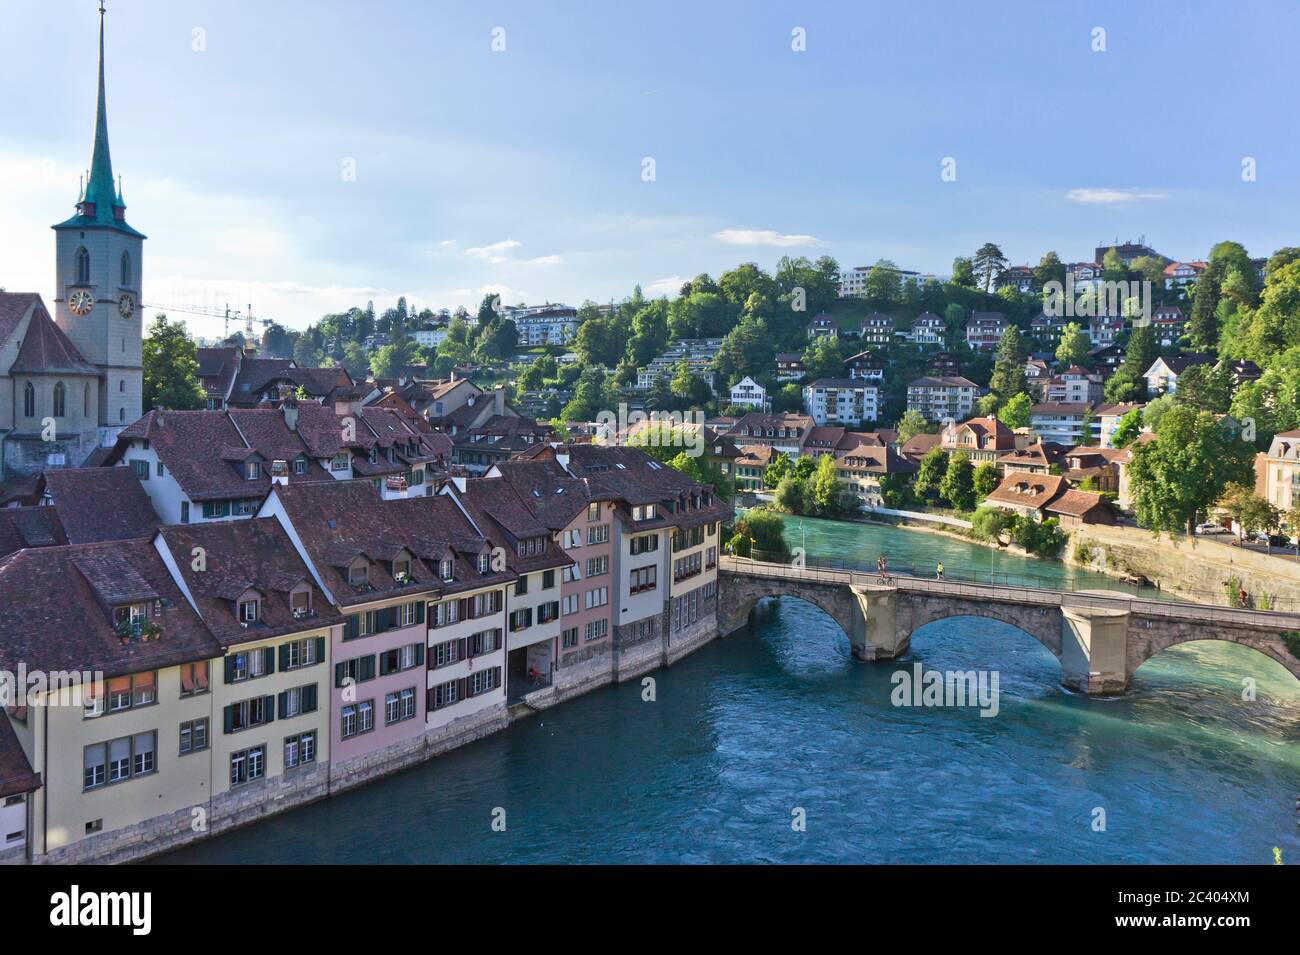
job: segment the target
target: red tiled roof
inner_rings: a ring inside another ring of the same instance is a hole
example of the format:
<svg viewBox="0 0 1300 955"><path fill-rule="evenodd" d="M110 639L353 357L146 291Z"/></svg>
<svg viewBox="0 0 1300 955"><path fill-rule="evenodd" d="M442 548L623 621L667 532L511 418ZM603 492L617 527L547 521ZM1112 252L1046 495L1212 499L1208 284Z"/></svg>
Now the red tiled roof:
<svg viewBox="0 0 1300 955"><path fill-rule="evenodd" d="M312 579L311 575L277 518L256 518L249 520L168 526L159 533L170 551L203 620L223 646L328 626L342 620ZM236 600L253 587L262 596L258 622L245 627L239 621ZM301 618L293 617L289 592L304 586L311 591L311 615ZM196 547L201 547L205 560L202 570L195 571L191 557Z"/></svg>
<svg viewBox="0 0 1300 955"><path fill-rule="evenodd" d="M0 508L0 557L26 548L64 545L68 543L67 536L55 508L46 506L27 506L29 507Z"/></svg>
<svg viewBox="0 0 1300 955"><path fill-rule="evenodd" d="M60 671L102 670L108 677L170 666L220 655L220 648L180 592L149 539L27 549L0 559L0 630L6 637L0 644L0 669L16 672L20 660L31 670ZM150 604L150 620L162 627L158 640L131 639L125 646L115 632L111 615L112 608L134 602Z"/></svg>
<svg viewBox="0 0 1300 955"><path fill-rule="evenodd" d="M116 467L73 469L52 469L45 472L45 492L57 510L70 542L75 544L151 537L159 525L158 517L139 480L131 469Z"/></svg>
<svg viewBox="0 0 1300 955"><path fill-rule="evenodd" d="M41 781L30 764L7 714L2 714L0 718L0 798L33 791L40 787Z"/></svg>
<svg viewBox="0 0 1300 955"><path fill-rule="evenodd" d="M99 374L94 367L86 362L66 335L49 316L42 304L38 301L30 320L17 356L9 369L9 373L58 373L93 376Z"/></svg>

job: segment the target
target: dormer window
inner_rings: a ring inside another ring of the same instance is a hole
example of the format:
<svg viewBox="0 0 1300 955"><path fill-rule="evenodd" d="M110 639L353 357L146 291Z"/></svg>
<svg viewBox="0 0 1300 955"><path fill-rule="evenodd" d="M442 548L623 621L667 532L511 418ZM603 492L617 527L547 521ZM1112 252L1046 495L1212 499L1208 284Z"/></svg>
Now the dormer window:
<svg viewBox="0 0 1300 955"><path fill-rule="evenodd" d="M305 475L307 471L307 463L306 459L301 458L295 460L293 463L293 471L295 475Z"/></svg>
<svg viewBox="0 0 1300 955"><path fill-rule="evenodd" d="M260 462L254 461L249 461L244 463L244 476L246 480L255 480L261 477L261 466Z"/></svg>
<svg viewBox="0 0 1300 955"><path fill-rule="evenodd" d="M361 586L368 583L369 566L368 562L363 559L358 559L351 564L348 569L348 584L355 586Z"/></svg>
<svg viewBox="0 0 1300 955"><path fill-rule="evenodd" d="M402 558L394 561L393 566L393 576L398 579L409 578L410 574L410 563L409 559Z"/></svg>
<svg viewBox="0 0 1300 955"><path fill-rule="evenodd" d="M311 591L308 589L302 589L291 594L290 600L292 615L296 619L309 616L311 612Z"/></svg>
<svg viewBox="0 0 1300 955"><path fill-rule="evenodd" d="M478 555L478 570L480 574L485 574L489 572L490 568L490 554L485 552Z"/></svg>
<svg viewBox="0 0 1300 955"><path fill-rule="evenodd" d="M454 580L454 562L450 559L445 559L440 562L440 577L445 582L449 582Z"/></svg>
<svg viewBox="0 0 1300 955"><path fill-rule="evenodd" d="M238 610L239 620L243 623L254 623L258 621L260 614L260 601L255 598L250 598L239 603Z"/></svg>

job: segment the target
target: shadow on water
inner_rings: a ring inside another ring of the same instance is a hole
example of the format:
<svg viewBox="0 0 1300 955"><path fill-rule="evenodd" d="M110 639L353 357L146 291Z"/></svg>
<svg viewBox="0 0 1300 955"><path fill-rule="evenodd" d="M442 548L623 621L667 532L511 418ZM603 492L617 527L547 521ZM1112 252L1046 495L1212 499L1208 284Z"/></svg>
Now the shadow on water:
<svg viewBox="0 0 1300 955"><path fill-rule="evenodd" d="M1032 637L998 621L961 616L918 629L906 660L865 664L850 659L847 638L822 610L789 598L760 602L747 628L707 646L672 668L652 673L653 702L641 680L604 688L390 778L175 853L166 862L421 862L637 862L1189 862L1268 863L1272 845L1300 857L1293 808L1300 785L1300 692L1283 668L1233 645L1193 644L1166 652L1140 669L1132 692L1117 700L1092 700L1062 690L1057 660ZM998 715L984 718L976 708L892 706L893 675L918 663L927 668L999 672ZM1240 700L1240 676L1257 679L1258 702ZM504 809L505 832L492 831L493 812ZM802 810L807 831L791 828ZM1105 831L1093 831L1101 810Z"/></svg>

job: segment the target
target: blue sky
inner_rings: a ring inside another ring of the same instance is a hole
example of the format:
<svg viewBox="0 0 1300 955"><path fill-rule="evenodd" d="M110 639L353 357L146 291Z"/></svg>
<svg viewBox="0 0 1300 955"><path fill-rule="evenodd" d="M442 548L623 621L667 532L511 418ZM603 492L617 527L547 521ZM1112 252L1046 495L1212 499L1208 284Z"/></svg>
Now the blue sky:
<svg viewBox="0 0 1300 955"><path fill-rule="evenodd" d="M147 234L144 300L159 304L243 304L294 327L372 297L381 309L403 293L419 306L473 306L488 289L511 301L617 300L638 283L654 293L749 260L770 268L782 254L831 255L848 267L889 257L903 267L943 274L985 240L997 241L1013 262L1034 261L1050 247L1068 261L1088 259L1096 242L1141 235L1172 258L1202 257L1213 242L1232 237L1256 254L1299 243L1300 133L1294 118L1294 51L1300 48L1300 9L1288 3L737 3L421 2L109 0L107 47L109 118L115 171L123 174L129 221ZM97 18L95 0L8 0L0 23L0 286L54 295L50 225L68 215L92 139ZM943 157L956 159L956 182L940 181ZM196 334L214 335L221 324L188 318ZM1242 158L1254 157L1258 181L1242 182ZM806 30L806 52L791 50L793 28ZM1105 28L1106 52L1092 52L1094 27ZM643 158L654 157L655 181L642 181ZM496 27L505 29L505 52L491 49ZM355 181L344 180L344 161L355 160Z"/></svg>

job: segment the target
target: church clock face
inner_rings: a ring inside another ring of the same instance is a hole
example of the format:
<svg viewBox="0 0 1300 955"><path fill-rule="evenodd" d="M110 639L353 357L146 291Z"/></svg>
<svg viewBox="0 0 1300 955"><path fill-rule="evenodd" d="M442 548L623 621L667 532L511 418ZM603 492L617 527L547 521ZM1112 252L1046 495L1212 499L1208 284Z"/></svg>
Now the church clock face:
<svg viewBox="0 0 1300 955"><path fill-rule="evenodd" d="M69 298L69 306L72 312L78 316L85 316L90 312L94 304L94 299L92 295L88 290L76 290Z"/></svg>
<svg viewBox="0 0 1300 955"><path fill-rule="evenodd" d="M118 302L118 309L121 316L128 319L133 315L135 307L133 297L129 294L122 294Z"/></svg>

